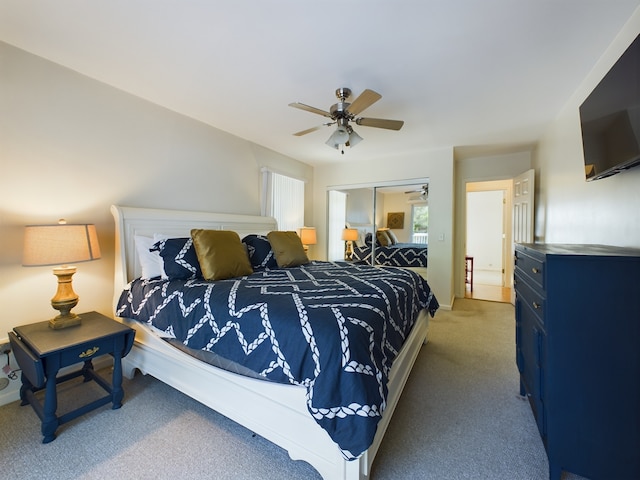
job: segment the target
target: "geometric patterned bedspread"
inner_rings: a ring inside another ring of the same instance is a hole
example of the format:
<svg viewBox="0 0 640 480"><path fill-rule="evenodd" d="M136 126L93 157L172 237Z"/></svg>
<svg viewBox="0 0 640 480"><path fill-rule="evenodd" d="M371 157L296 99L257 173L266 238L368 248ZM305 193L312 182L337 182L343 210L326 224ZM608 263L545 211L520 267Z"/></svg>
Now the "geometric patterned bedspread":
<svg viewBox="0 0 640 480"><path fill-rule="evenodd" d="M427 258L428 244L404 243L406 244L399 243L393 245L385 246L375 245L375 265L407 267L427 267ZM371 242L359 247L354 245L353 250L353 260L371 264L372 250Z"/></svg>
<svg viewBox="0 0 640 480"><path fill-rule="evenodd" d="M116 315L137 320L156 327L191 348L211 351L242 365L273 381L307 387L307 409L320 426L325 429L347 459L355 459L372 444L378 422L386 404L388 374L394 359L409 333L420 311L425 308L433 315L439 305L425 280L414 272L397 268L380 268L344 262L323 262L315 261L301 267L265 270L244 277L212 282L201 280L134 280L120 296Z"/></svg>

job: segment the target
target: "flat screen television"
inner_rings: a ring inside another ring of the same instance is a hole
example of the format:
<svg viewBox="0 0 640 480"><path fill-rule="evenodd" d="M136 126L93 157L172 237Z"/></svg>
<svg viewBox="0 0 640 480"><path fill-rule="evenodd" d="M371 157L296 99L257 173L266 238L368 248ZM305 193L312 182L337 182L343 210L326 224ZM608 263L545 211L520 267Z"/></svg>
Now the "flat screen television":
<svg viewBox="0 0 640 480"><path fill-rule="evenodd" d="M640 34L581 105L579 110L580 114L586 181L592 181L616 174L640 164Z"/></svg>

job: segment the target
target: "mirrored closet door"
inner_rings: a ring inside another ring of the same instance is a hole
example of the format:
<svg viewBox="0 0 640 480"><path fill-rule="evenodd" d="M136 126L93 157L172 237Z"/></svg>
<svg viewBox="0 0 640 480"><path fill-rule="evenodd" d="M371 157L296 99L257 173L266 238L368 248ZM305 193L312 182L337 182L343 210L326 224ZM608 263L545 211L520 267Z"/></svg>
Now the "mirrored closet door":
<svg viewBox="0 0 640 480"><path fill-rule="evenodd" d="M332 187L328 192L328 260L349 259L355 261L377 265L389 265L426 268L426 263L428 240L428 193L429 183L427 177L385 184Z"/></svg>

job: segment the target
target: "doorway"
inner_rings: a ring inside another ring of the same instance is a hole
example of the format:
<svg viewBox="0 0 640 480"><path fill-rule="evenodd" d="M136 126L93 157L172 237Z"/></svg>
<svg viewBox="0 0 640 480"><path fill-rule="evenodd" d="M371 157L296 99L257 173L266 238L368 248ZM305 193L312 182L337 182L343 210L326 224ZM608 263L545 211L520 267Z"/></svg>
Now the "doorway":
<svg viewBox="0 0 640 480"><path fill-rule="evenodd" d="M470 298L508 303L511 301L512 271L510 264L511 236L512 180L503 181L471 182L466 185L466 229L465 252L467 269L472 268L472 275L466 275L465 288L465 297Z"/></svg>

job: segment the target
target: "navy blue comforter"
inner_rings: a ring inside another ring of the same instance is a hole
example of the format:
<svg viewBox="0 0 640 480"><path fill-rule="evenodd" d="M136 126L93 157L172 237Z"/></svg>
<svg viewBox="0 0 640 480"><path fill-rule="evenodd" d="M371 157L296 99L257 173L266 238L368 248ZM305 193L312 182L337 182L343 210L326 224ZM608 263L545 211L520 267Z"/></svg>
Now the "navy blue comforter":
<svg viewBox="0 0 640 480"><path fill-rule="evenodd" d="M409 333L420 311L426 308L433 316L439 305L425 280L414 272L398 268L379 268L342 262L313 262L301 267L265 270L245 277L213 282L201 280L136 280L121 294L117 316L135 319L160 329L192 349L212 351L252 370L268 380L307 387L307 406L312 416L339 446L346 458L355 459L372 444L378 422L386 404L388 375L393 361Z"/></svg>
<svg viewBox="0 0 640 480"><path fill-rule="evenodd" d="M387 246L375 245L375 265L407 267L427 267L427 260L428 244L401 243ZM371 263L372 251L372 243L368 243L361 247L353 246L353 260L369 264Z"/></svg>

